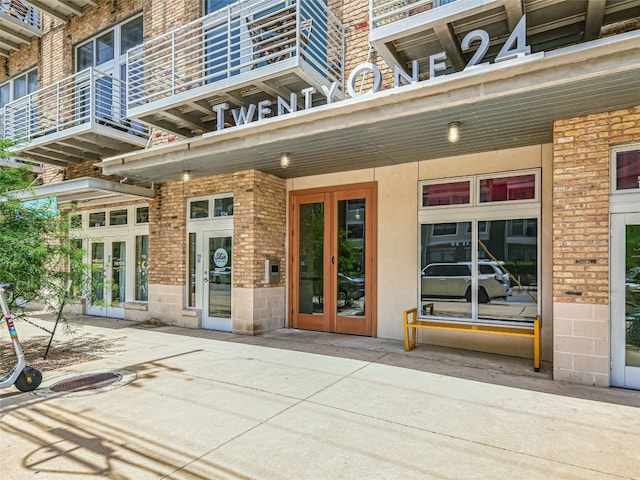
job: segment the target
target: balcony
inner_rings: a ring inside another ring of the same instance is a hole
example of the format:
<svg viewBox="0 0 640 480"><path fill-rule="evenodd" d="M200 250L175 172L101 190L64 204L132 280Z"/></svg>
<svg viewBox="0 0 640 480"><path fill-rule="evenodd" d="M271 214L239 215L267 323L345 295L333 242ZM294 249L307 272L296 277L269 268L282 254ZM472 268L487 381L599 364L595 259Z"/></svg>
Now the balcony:
<svg viewBox="0 0 640 480"><path fill-rule="evenodd" d="M42 16L38 10L18 0L0 0L0 56L8 56L11 51L15 51L25 44L29 44L34 37L40 37L42 33Z"/></svg>
<svg viewBox="0 0 640 480"><path fill-rule="evenodd" d="M70 163L80 163L86 160L94 160L146 146L149 141L149 128L125 117L125 82L91 68L81 72L7 104L4 108L3 137L16 143L10 150L13 157L39 162L65 166Z"/></svg>
<svg viewBox="0 0 640 480"><path fill-rule="evenodd" d="M335 99L343 98L344 33L342 25L324 3L316 0L243 0L133 49L128 52L127 66L128 76L127 113L130 117L169 132L188 137L215 130L217 122L212 107L224 103L229 104L224 123L235 124L231 109L281 97L289 100L292 93L297 94L297 108L304 108L303 88L314 87L319 92L337 82L339 86Z"/></svg>
<svg viewBox="0 0 640 480"><path fill-rule="evenodd" d="M478 42L474 41L468 51L462 51L461 46L464 37L473 30L482 29L489 34L490 44L483 61L492 62L523 15L527 14L526 27L527 40L532 52L547 51L573 44L589 41L621 31L639 28L640 4L638 0L573 1L561 0L370 0L370 42L390 66L398 65L407 70L415 59L419 62L421 72L429 72L429 56L445 51L447 58L447 73L462 71L468 64L477 49Z"/></svg>

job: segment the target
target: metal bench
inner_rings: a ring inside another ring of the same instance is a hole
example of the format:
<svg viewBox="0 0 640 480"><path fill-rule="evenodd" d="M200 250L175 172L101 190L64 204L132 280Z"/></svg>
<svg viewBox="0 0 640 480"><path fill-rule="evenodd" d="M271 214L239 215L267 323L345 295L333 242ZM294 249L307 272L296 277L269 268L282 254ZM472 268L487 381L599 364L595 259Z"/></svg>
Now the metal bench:
<svg viewBox="0 0 640 480"><path fill-rule="evenodd" d="M417 329L426 329L478 333L498 335L529 338L533 339L534 357L534 369L537 373L540 369L540 340L541 320L538 314L532 322L523 323L522 325L507 325L486 323L447 321L418 319L417 314L417 307L404 311L404 324L405 350L410 351L416 347Z"/></svg>

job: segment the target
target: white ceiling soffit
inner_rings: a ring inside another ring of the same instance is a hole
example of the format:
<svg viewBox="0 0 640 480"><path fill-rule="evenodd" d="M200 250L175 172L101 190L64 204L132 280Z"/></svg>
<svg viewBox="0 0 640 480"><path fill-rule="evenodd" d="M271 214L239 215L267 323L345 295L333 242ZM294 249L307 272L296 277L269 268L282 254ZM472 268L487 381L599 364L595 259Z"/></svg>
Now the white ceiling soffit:
<svg viewBox="0 0 640 480"><path fill-rule="evenodd" d="M98 6L98 0L21 0L24 2L51 16L63 22L68 22L73 15L82 16L84 8L88 6Z"/></svg>
<svg viewBox="0 0 640 480"><path fill-rule="evenodd" d="M360 97L206 134L199 137L108 158L99 164L105 173L160 182L179 179L186 169L194 177L254 168L286 178L361 169L553 142L553 120L640 105L640 30L623 34L499 64L494 64ZM447 124L452 121L461 122L459 143L447 142ZM290 152L291 164L287 169L280 168L279 161L282 152Z"/></svg>
<svg viewBox="0 0 640 480"><path fill-rule="evenodd" d="M45 198L56 197L58 205L76 203L80 206L85 206L109 203L115 203L138 200L147 200L155 197L154 189L141 187L90 177L84 177L76 179L41 185L28 190L15 192L15 196L21 200L34 200Z"/></svg>

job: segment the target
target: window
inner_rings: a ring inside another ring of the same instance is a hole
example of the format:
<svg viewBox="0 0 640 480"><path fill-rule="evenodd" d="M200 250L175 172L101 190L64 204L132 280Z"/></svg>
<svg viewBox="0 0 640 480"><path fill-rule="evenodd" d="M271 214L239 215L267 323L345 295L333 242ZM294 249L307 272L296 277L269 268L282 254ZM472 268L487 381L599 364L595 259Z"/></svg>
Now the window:
<svg viewBox="0 0 640 480"><path fill-rule="evenodd" d="M122 210L114 210L109 213L109 225L112 226L126 225L128 222L128 217L127 213L128 213L126 209Z"/></svg>
<svg viewBox="0 0 640 480"><path fill-rule="evenodd" d="M33 111L29 112L26 107L20 107L12 111L12 120L10 125L4 125L3 108L9 103L30 94L34 93L38 88L37 69L32 69L15 77L0 85L0 136L4 130L4 137L11 139L16 139L25 135L29 129L34 127L37 122L37 115Z"/></svg>
<svg viewBox="0 0 640 480"><path fill-rule="evenodd" d="M214 201L214 217L225 216L233 216L233 210L234 206L233 201L233 196L229 197L217 198Z"/></svg>
<svg viewBox="0 0 640 480"><path fill-rule="evenodd" d="M142 16L140 16L122 25L120 30L121 34L120 50L120 54L124 55L129 49L141 44L143 41L143 31Z"/></svg>
<svg viewBox="0 0 640 480"><path fill-rule="evenodd" d="M121 66L125 64L127 50L142 43L143 37L143 31L142 16L138 16L119 25L81 44L76 47L76 71L81 71L90 67L99 67L102 73L110 74L116 78L123 78Z"/></svg>
<svg viewBox="0 0 640 480"><path fill-rule="evenodd" d="M440 180L430 180L421 183L420 194L420 204L422 208L473 206L484 204L514 202L534 202L538 200L539 183L538 178L538 170L512 174L497 174L456 179Z"/></svg>
<svg viewBox="0 0 640 480"><path fill-rule="evenodd" d="M149 235L141 235L136 236L135 247L136 264L135 281L135 295L134 297L136 301L148 301L148 257Z"/></svg>
<svg viewBox="0 0 640 480"><path fill-rule="evenodd" d="M237 0L205 0L204 2L205 14L212 13L221 9L227 6L237 2Z"/></svg>
<svg viewBox="0 0 640 480"><path fill-rule="evenodd" d="M38 87L37 73L37 69L32 69L8 81L0 86L0 108L5 106L8 103L23 97L36 91Z"/></svg>
<svg viewBox="0 0 640 480"><path fill-rule="evenodd" d="M423 205L419 212L419 300L422 315L441 319L509 323L531 321L539 312L538 283L539 273L539 220L540 214L538 171L527 171L518 173L424 182L419 194ZM426 308L425 304L433 304L433 310Z"/></svg>
<svg viewBox="0 0 640 480"><path fill-rule="evenodd" d="M526 200L535 199L535 174L504 177L480 179L480 202L498 202L518 200Z"/></svg>
<svg viewBox="0 0 640 480"><path fill-rule="evenodd" d="M103 210L102 212L93 212L89 214L89 227L104 227L106 224L106 214Z"/></svg>
<svg viewBox="0 0 640 480"><path fill-rule="evenodd" d="M82 215L80 214L71 214L70 217L70 228L73 229L78 229L82 228Z"/></svg>
<svg viewBox="0 0 640 480"><path fill-rule="evenodd" d="M207 199L194 199L189 202L189 210L188 214L190 219L206 219L211 218L211 212L214 218L232 217L234 214L234 200L232 194L219 194Z"/></svg>
<svg viewBox="0 0 640 480"><path fill-rule="evenodd" d="M422 186L422 207L428 207L450 205L470 204L471 186L470 181L457 181L459 182L435 183L428 183Z"/></svg>
<svg viewBox="0 0 640 480"><path fill-rule="evenodd" d="M190 219L208 218L209 214L209 200L199 200L190 202Z"/></svg>
<svg viewBox="0 0 640 480"><path fill-rule="evenodd" d="M149 223L149 208L150 207L147 206L143 207L137 207L136 210L136 224L140 224Z"/></svg>
<svg viewBox="0 0 640 480"><path fill-rule="evenodd" d="M640 190L640 149L632 149L634 150L619 151L615 152L615 190L619 191Z"/></svg>

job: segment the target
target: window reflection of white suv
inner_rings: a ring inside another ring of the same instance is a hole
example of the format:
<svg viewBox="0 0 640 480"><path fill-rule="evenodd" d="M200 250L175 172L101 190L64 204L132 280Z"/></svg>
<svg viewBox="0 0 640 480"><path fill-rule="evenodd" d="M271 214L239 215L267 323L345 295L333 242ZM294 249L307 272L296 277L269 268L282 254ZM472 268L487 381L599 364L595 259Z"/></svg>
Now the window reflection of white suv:
<svg viewBox="0 0 640 480"><path fill-rule="evenodd" d="M471 262L460 262L458 263L434 263L428 265L422 269L421 293L423 298L464 298L471 302ZM494 262L482 262L478 263L478 302L486 303L495 298L506 298L511 292L509 276Z"/></svg>

